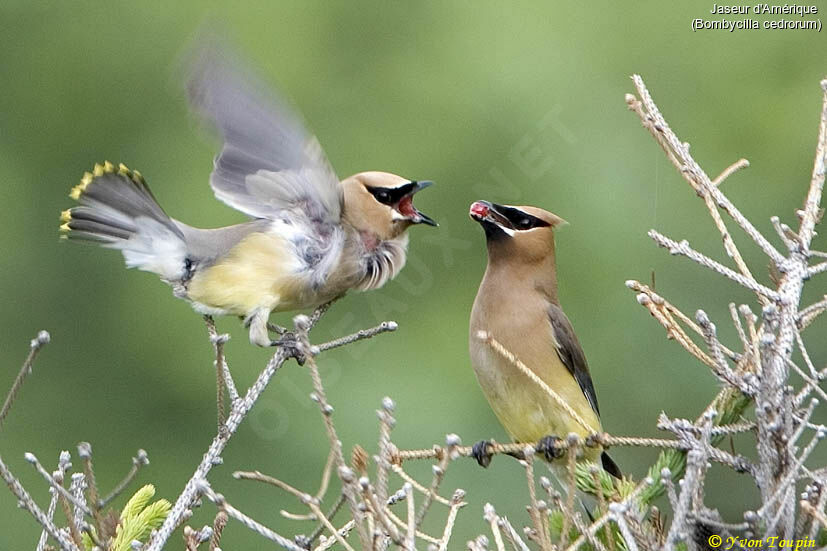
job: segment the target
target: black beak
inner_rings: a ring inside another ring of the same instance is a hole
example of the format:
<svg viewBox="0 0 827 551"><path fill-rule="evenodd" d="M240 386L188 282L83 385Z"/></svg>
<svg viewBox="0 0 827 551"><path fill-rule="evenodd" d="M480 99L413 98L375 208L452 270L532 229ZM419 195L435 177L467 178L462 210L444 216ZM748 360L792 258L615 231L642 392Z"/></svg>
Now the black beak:
<svg viewBox="0 0 827 551"><path fill-rule="evenodd" d="M434 220L417 209L412 204L410 205L414 212L410 219L413 224L424 224L435 227L438 227L438 223ZM411 182L412 186L411 190L406 196L411 197L419 191L433 185L433 181L417 181Z"/></svg>

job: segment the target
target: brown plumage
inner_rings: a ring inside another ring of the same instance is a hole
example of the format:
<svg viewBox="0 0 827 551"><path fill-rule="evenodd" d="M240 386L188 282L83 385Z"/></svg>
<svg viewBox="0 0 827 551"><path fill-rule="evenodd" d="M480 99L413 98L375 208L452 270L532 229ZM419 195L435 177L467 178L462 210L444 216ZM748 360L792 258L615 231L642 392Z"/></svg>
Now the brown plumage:
<svg viewBox="0 0 827 551"><path fill-rule="evenodd" d="M469 345L471 361L480 384L497 417L514 441L535 442L550 436L565 438L572 431L582 437L602 430L597 399L585 356L571 324L559 304L555 258L554 229L565 222L558 216L536 207L511 207L479 201L472 205L469 215L483 227L487 239L488 264L471 312ZM583 426L541 388L511 363L482 343L477 336L480 331L488 333L517 357L559 395L588 426ZM587 459L595 459L601 454L605 470L618 477L621 471L600 448L586 448Z"/></svg>

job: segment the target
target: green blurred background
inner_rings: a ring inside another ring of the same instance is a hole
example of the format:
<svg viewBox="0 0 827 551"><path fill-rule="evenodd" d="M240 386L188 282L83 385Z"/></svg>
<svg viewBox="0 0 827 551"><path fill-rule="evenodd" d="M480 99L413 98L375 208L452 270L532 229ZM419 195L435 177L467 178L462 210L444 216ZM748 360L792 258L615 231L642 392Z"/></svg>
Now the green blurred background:
<svg viewBox="0 0 827 551"><path fill-rule="evenodd" d="M712 3L530 2L294 2L40 3L11 1L0 5L0 177L3 199L0 284L0 389L9 387L37 329L48 329L52 335L0 436L0 453L43 506L48 491L22 458L30 450L48 464L83 439L93 444L99 484L108 489L122 476L138 448L146 448L152 463L138 481L156 483L159 497L175 498L215 433L213 356L201 319L152 275L124 269L119 253L58 242L58 213L72 204L66 193L93 163L107 159L141 170L168 214L205 228L239 222L244 217L214 200L207 183L216 144L189 117L175 66L182 50L205 21L224 28L253 66L297 104L341 176L374 168L438 183L416 199L419 207L440 222L441 228L413 228L409 266L380 292L351 295L335 306L314 335L317 342L392 318L401 324L398 332L325 355L319 361L346 451L357 442L375 451L376 409L385 395L398 402L395 440L401 447L427 447L455 431L469 444L484 437L507 439L477 386L467 356L467 318L486 261L482 233L466 214L473 199L543 206L571 222L558 235L561 299L589 357L606 429L614 434L654 435L657 413L694 417L719 388L711 374L672 342L623 285L628 278L648 281L654 269L658 290L689 314L703 307L730 340L728 302L753 302L748 292L656 247L645 235L652 227L724 260L719 236L702 205L624 103L634 71L642 74L667 118L711 176L742 156L752 167L728 179L724 190L768 236L773 213L792 225L809 181L821 98L818 82L827 72L824 37L814 31L690 31L691 18L707 16ZM321 420L311 400L308 374L292 363L279 373L210 476L215 488L262 522L289 535L311 528L280 518L279 508L300 512L301 507L275 490L231 480L235 469L260 469L307 490L314 490L328 451ZM444 489L466 488L470 505L461 515L452 549L484 530L481 505L488 500L518 523L526 523L524 473L513 460L498 458L486 472L467 459L450 469ZM757 497L750 481L714 466L707 500L732 520ZM226 352L239 385L247 388L271 353L251 346L236 319L221 319L218 328L233 335ZM32 548L40 531L6 490L0 490L0 549ZM624 470L639 478L656 455L652 450L618 449L612 452ZM223 548L248 549L267 545L239 525L230 525ZM761 281L767 281L765 259L734 229L737 240ZM823 322L809 330L812 356L822 362L826 351ZM807 288L807 302L827 291L822 275ZM209 523L215 510L207 504L192 525ZM411 468L423 480L431 478L428 465ZM445 510L436 509L431 529L443 522ZM737 451L750 454L746 438Z"/></svg>

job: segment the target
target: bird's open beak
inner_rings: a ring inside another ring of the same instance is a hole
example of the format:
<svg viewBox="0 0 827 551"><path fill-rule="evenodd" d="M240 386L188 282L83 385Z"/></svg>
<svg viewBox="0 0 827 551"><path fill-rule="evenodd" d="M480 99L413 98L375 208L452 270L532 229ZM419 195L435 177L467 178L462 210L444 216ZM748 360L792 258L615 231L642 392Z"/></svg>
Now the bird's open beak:
<svg viewBox="0 0 827 551"><path fill-rule="evenodd" d="M476 201L471 206L469 210L469 214L472 219L484 225L490 224L494 224L498 226L509 230L513 229L511 222L503 215L496 210L498 205L485 201Z"/></svg>
<svg viewBox="0 0 827 551"><path fill-rule="evenodd" d="M419 191L434 184L430 181L416 181L411 182L412 186L410 191L402 198L396 206L396 210L406 218L415 224L426 224L432 226L437 227L438 223L428 216L416 209L413 204L413 196Z"/></svg>

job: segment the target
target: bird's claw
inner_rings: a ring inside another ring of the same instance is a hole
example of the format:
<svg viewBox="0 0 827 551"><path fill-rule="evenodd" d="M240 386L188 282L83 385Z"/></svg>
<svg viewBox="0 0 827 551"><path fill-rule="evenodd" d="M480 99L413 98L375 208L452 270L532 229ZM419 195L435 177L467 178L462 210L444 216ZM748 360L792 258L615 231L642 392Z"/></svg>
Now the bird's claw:
<svg viewBox="0 0 827 551"><path fill-rule="evenodd" d="M542 453L545 459L550 462L556 459L562 458L565 454L565 448L561 445L562 440L559 436L548 435L539 440L536 450L538 453Z"/></svg>
<svg viewBox="0 0 827 551"><path fill-rule="evenodd" d="M486 440L481 440L473 445L471 455L481 467L486 468L490 465L493 455L489 448L492 444L492 441Z"/></svg>
<svg viewBox="0 0 827 551"><path fill-rule="evenodd" d="M271 341L270 345L278 347L286 352L288 357L294 357L299 365L304 365L307 358L303 347L294 332L285 331L279 339Z"/></svg>
<svg viewBox="0 0 827 551"><path fill-rule="evenodd" d="M276 324L271 323L267 323L267 330L275 333L279 335L285 335L288 331L286 328Z"/></svg>

